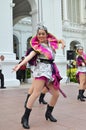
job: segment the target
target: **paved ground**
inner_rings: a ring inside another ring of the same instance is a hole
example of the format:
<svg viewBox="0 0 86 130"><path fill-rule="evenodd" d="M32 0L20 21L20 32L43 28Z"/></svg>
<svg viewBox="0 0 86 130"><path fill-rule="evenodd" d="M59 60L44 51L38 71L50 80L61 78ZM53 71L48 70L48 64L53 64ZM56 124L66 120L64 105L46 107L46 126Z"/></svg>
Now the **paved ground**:
<svg viewBox="0 0 86 130"><path fill-rule="evenodd" d="M86 130L86 102L81 102L77 100L78 84L69 83L67 84L63 84L61 85L63 90L64 90L67 95L67 96L66 100L61 94L55 108L53 114L58 120L57 123L53 123L49 121L46 121L44 116L46 108L46 105L40 105L37 100L34 105L33 110L31 113L30 120L30 130ZM3 90L0 89L0 130L24 130L20 122L21 117L24 111L24 107L23 106L27 93L28 87L26 83L25 85L18 86L20 87L18 88L11 88ZM46 101L49 101L50 95L49 93L48 93L45 98ZM85 94L86 96L86 93Z"/></svg>

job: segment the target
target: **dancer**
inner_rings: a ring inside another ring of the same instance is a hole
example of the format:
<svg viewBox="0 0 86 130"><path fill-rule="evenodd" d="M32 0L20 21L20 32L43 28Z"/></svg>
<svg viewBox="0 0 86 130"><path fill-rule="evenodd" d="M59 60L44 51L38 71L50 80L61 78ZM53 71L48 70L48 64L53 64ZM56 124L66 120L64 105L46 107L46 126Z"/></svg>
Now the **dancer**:
<svg viewBox="0 0 86 130"><path fill-rule="evenodd" d="M57 40L52 34L48 33L47 28L44 26L39 26L37 30L37 35L32 38L31 41L31 46L33 49L29 55L25 57L25 58L20 64L16 65L13 69L14 71L18 71L19 68L24 64L30 61L31 58L38 54L37 61L38 59L37 64L34 68L33 74L34 78L34 80L32 84L34 88L32 93L28 100L26 108L21 120L22 126L27 129L29 129L30 128L29 123L29 117L32 110L33 105L35 101L40 94L44 86L47 86L51 94L51 98L49 103L47 105L47 109L45 113L45 117L47 121L48 119L53 122L57 122L57 119L54 118L52 114L52 112L54 108L56 103L59 96L59 91L63 93L61 94L65 94L61 91L60 86L60 80L62 79L57 68L55 62L54 64L55 54L55 50L58 49L58 45L59 43L62 44L62 48L66 47L63 40Z"/></svg>
<svg viewBox="0 0 86 130"><path fill-rule="evenodd" d="M81 101L85 101L84 97L85 99L86 97L82 94L84 94L86 87L86 55L83 51L83 47L82 46L78 46L77 49L77 55L76 60L77 66L78 68L76 77L77 77L79 84L79 93L77 99Z"/></svg>

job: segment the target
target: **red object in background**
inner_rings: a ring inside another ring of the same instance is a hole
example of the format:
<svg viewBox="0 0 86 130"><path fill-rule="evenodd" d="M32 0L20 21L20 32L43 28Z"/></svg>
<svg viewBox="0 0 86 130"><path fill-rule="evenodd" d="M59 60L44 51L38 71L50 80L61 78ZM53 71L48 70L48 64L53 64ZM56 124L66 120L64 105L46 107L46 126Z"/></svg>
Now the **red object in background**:
<svg viewBox="0 0 86 130"><path fill-rule="evenodd" d="M20 70L26 70L26 65L22 65L20 68Z"/></svg>

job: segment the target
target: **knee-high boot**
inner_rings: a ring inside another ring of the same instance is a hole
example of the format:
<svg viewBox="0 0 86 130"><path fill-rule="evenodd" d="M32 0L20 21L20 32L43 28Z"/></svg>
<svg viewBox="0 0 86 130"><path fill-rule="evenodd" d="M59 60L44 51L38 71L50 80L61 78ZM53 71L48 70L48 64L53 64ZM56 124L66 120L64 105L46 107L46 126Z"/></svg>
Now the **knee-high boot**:
<svg viewBox="0 0 86 130"><path fill-rule="evenodd" d="M44 100L45 94L43 93L41 93L39 99L39 103L42 104L40 103L44 104L46 104L48 103Z"/></svg>
<svg viewBox="0 0 86 130"><path fill-rule="evenodd" d="M45 115L46 120L48 120L48 119L53 122L57 122L57 120L51 115L53 114L51 114L54 108L54 107L47 105L47 109Z"/></svg>
<svg viewBox="0 0 86 130"><path fill-rule="evenodd" d="M28 99L30 96L30 94L28 94L25 101L24 105L25 109L27 104Z"/></svg>
<svg viewBox="0 0 86 130"><path fill-rule="evenodd" d="M85 98L86 98L86 96L84 96L84 94L85 90L83 88L82 93L82 97Z"/></svg>
<svg viewBox="0 0 86 130"><path fill-rule="evenodd" d="M22 117L21 122L22 126L26 129L29 129L30 127L28 121L29 123L29 118L31 110L31 109L26 108L25 111L24 115Z"/></svg>
<svg viewBox="0 0 86 130"><path fill-rule="evenodd" d="M85 101L83 98L83 90L79 90L79 93L77 99L81 101Z"/></svg>

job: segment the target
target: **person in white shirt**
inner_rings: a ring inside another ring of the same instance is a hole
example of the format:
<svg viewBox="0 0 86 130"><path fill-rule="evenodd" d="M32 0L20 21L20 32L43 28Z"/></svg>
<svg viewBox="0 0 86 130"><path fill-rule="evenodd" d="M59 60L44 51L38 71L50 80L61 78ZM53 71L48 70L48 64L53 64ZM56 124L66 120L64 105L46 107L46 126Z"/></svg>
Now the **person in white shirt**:
<svg viewBox="0 0 86 130"><path fill-rule="evenodd" d="M1 62L4 60L4 56L2 54L0 57L0 75L1 85L1 89L7 88L5 87L4 86L4 76L2 72L2 66Z"/></svg>

